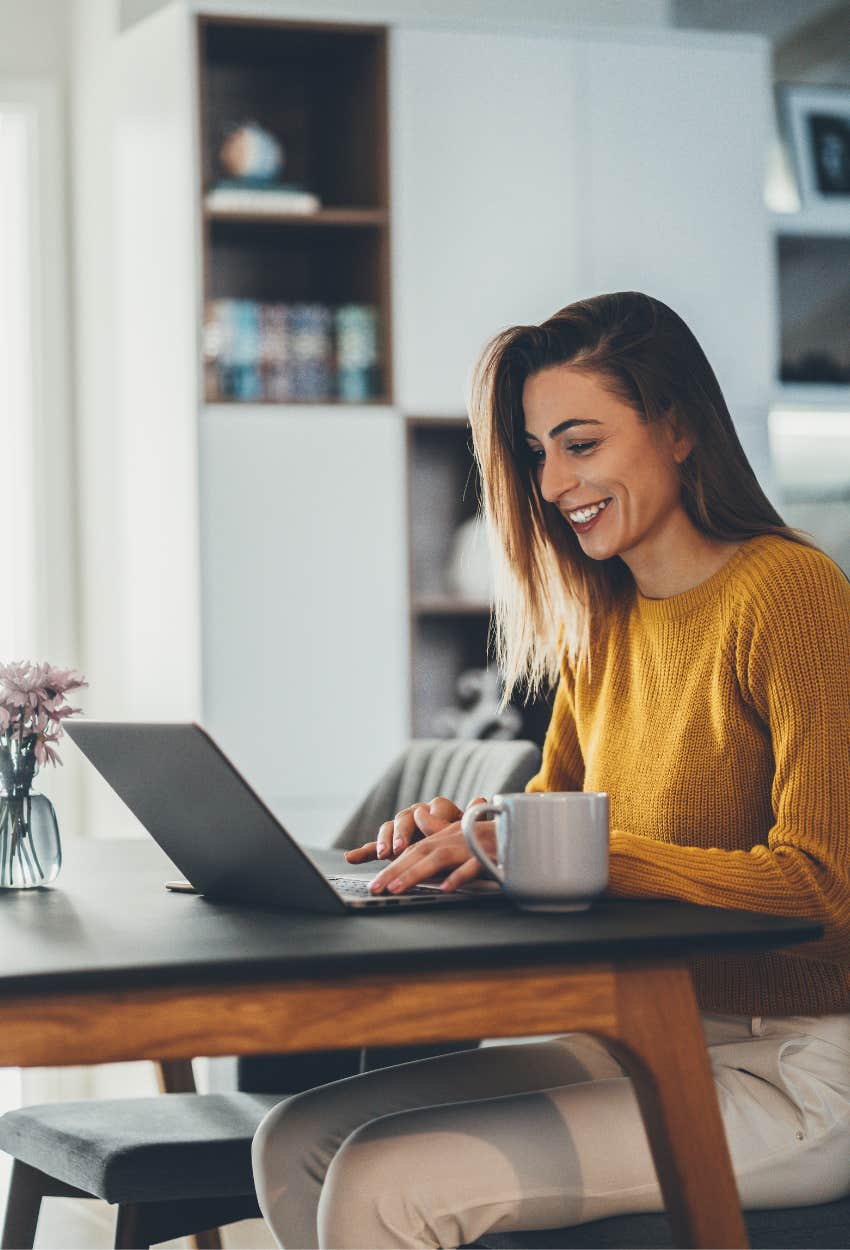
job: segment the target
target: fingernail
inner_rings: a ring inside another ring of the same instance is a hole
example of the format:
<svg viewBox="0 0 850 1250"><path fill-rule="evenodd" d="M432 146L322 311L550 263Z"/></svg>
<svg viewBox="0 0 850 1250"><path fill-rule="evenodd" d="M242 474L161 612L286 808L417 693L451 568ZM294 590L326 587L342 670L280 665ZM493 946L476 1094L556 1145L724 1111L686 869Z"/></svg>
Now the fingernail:
<svg viewBox="0 0 850 1250"><path fill-rule="evenodd" d="M382 842L378 842L376 849L376 853L379 858L385 857L387 850L387 844Z"/></svg>
<svg viewBox="0 0 850 1250"><path fill-rule="evenodd" d="M403 848L403 843L400 838L396 838L393 842L393 853L399 853Z"/></svg>
<svg viewBox="0 0 850 1250"><path fill-rule="evenodd" d="M387 887L391 892L396 893L403 888L403 883L400 879L396 879L391 882Z"/></svg>

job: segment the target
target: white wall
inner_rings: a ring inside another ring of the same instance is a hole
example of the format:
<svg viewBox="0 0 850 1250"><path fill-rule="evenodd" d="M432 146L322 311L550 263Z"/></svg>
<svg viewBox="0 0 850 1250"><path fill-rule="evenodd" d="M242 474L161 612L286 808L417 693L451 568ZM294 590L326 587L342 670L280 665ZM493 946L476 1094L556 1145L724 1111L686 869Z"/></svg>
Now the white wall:
<svg viewBox="0 0 850 1250"><path fill-rule="evenodd" d="M66 52L70 5L64 0L0 0L0 72L23 74L55 75L59 79L64 78L67 60Z"/></svg>
<svg viewBox="0 0 850 1250"><path fill-rule="evenodd" d="M121 601L115 593L120 505L115 463L118 455L114 363L116 353L112 185L113 43L118 34L117 0L69 0L68 107L73 343L77 448L80 551L79 609L81 625L81 665L91 683L84 700L85 713L94 716L120 715L123 660ZM137 831L139 825L100 777L77 757L85 777L84 812L87 832L118 833Z"/></svg>
<svg viewBox="0 0 850 1250"><path fill-rule="evenodd" d="M66 90L69 8L62 0L0 0L0 98L32 110L35 206L32 214L31 301L33 427L31 431L34 472L41 502L32 524L35 621L22 654L3 658L47 659L62 666L80 664L79 639L75 467L71 386L67 247L69 227L68 211ZM71 759L65 769L47 769L39 776L38 787L50 796L56 805L62 831L69 836L80 831L80 771ZM68 746L60 752L67 761L75 752Z"/></svg>

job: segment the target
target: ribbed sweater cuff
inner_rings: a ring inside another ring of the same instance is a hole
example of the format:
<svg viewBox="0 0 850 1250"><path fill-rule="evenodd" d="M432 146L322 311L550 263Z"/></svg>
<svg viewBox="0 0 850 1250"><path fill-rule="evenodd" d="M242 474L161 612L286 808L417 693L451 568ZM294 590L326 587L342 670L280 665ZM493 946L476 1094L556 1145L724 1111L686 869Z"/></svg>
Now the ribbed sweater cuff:
<svg viewBox="0 0 850 1250"><path fill-rule="evenodd" d="M815 920L825 925L825 938L799 949L801 954L814 958L846 958L847 917L837 914L813 883L810 873L789 854L782 857L782 868L777 862L778 854L761 845L750 851L728 851L717 848L706 849L667 843L618 830L611 831L608 893L620 897L652 897L678 899L705 905Z"/></svg>

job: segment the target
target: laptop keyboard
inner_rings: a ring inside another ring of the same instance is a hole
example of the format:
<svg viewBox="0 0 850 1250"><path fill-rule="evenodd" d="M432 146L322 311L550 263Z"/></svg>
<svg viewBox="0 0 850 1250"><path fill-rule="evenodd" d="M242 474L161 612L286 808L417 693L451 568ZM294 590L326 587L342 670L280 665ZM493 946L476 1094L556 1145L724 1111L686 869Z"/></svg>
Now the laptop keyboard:
<svg viewBox="0 0 850 1250"><path fill-rule="evenodd" d="M380 899L385 895L375 895L370 892L370 886L372 878L365 877L338 875L329 875L327 879L341 895L351 898L361 898ZM422 895L433 896L435 892L434 887L416 886L405 891L405 895ZM399 897L389 894L388 898Z"/></svg>

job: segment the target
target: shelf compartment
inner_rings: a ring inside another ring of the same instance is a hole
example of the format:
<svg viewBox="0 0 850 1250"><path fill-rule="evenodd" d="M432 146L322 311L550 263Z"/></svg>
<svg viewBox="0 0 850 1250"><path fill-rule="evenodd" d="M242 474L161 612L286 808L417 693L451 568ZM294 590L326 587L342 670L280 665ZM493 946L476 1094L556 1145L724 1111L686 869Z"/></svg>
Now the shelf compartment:
<svg viewBox="0 0 850 1250"><path fill-rule="evenodd" d="M279 139L286 153L282 177L318 195L325 207L355 204L385 207L388 201L386 146L386 32L384 27L208 17L200 19L200 50L204 68L203 121L204 125L203 182L207 189L224 174L217 164L217 153L229 127L252 119Z"/></svg>
<svg viewBox="0 0 850 1250"><path fill-rule="evenodd" d="M409 518L410 623L412 686L412 710L411 731L414 736L431 736L440 731L439 712L459 705L456 688L459 675L471 669L495 668L495 658L488 644L493 606L485 600L464 598L446 588L446 572L456 528L476 515L479 509L480 485L473 457L470 426L466 416L407 416L406 421ZM542 744L551 715L552 696L521 707L521 698L513 700L521 718L519 735Z"/></svg>
<svg viewBox="0 0 850 1250"><path fill-rule="evenodd" d="M387 30L384 25L206 16L197 17L201 131L200 197L203 226L203 302L206 323L212 300L243 300L255 304L322 305L332 310L351 304L374 309L377 363L367 365L373 375L365 387L345 382L345 399L317 392L340 391L339 384L296 387L290 400L286 382L262 387L268 398L259 398L252 360L235 362L233 368L246 376L245 386L215 376L205 364L205 395L210 404L237 402L391 405L392 373L387 91ZM286 204L262 201L263 189L249 179L256 170L224 169L218 153L230 129L252 122L277 137L286 157L276 184L298 186L318 197L321 207L308 213L287 211ZM207 195L222 184L237 195L236 202L210 203ZM357 322L350 331L357 360ZM216 356L205 336L206 360ZM236 317L251 320L253 315L241 309ZM366 321L364 345L368 346L370 332ZM246 354L244 335L238 350Z"/></svg>
<svg viewBox="0 0 850 1250"><path fill-rule="evenodd" d="M210 224L207 290L210 298L239 298L292 303L315 302L336 305L352 302L382 306L381 267L384 261L385 241L382 230L375 226L331 229L301 217L289 219L283 228L275 221L214 220Z"/></svg>
<svg viewBox="0 0 850 1250"><path fill-rule="evenodd" d="M413 673L413 719L412 732L415 737L433 737L439 729L439 714L457 705L457 682L462 674L471 670L494 669L494 656L488 650L488 622L486 618L452 621L448 619L429 618L419 622L412 653ZM523 707L520 699L514 700L512 705L519 714L520 723L517 735L542 744L551 715L554 695ZM460 709L462 717L467 709Z"/></svg>
<svg viewBox="0 0 850 1250"><path fill-rule="evenodd" d="M781 332L781 358L780 379L783 384L804 384L808 387L850 387L850 341L846 332L850 321L850 238L797 235L781 235L776 238Z"/></svg>
<svg viewBox="0 0 850 1250"><path fill-rule="evenodd" d="M446 586L446 572L455 533L460 525L478 512L479 486L471 450L471 434L466 418L453 418L440 421L409 419L407 423L411 552L411 601L435 602L459 598Z"/></svg>

